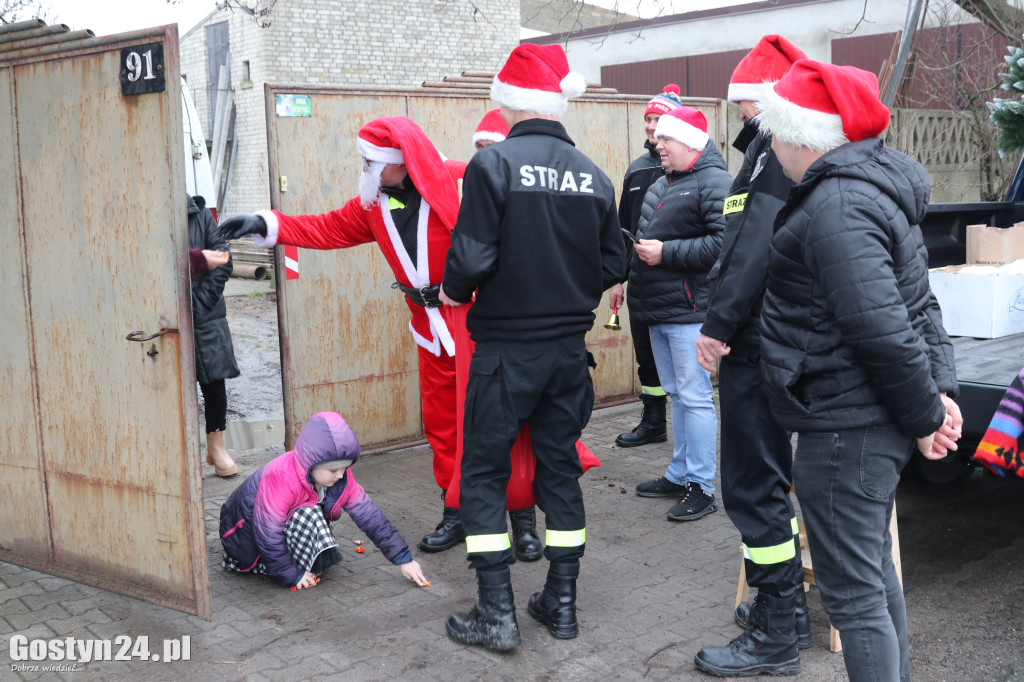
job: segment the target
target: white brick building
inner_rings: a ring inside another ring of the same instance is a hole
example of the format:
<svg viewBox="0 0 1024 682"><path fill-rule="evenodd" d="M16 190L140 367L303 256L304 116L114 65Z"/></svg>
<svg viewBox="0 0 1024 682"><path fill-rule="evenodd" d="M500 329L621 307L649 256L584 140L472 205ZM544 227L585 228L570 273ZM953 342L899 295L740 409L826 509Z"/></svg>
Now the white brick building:
<svg viewBox="0 0 1024 682"><path fill-rule="evenodd" d="M237 146L228 192L220 212L223 217L270 207L266 125L263 83L394 86L408 87L465 71L498 71L508 53L519 43L519 3L504 0L318 0L277 0L270 17L270 28L260 28L252 18L239 11L217 10L180 38L181 72L185 75L209 140L213 136L211 94L216 72L209 64L229 49L231 82L237 114L233 136Z"/></svg>

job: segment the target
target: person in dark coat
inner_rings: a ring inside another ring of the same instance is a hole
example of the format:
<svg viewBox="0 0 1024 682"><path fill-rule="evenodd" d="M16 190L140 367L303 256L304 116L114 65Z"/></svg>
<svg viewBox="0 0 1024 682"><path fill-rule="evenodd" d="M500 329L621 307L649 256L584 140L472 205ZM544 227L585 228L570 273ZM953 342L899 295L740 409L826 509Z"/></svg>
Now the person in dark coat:
<svg viewBox="0 0 1024 682"><path fill-rule="evenodd" d="M662 163L667 173L648 189L641 212L637 243L630 263L628 298L631 314L649 327L652 349L662 385L672 400L673 457L664 476L636 485L636 493L641 496L681 498L666 514L673 521L693 521L717 510L713 480L715 476L717 421L709 372L698 364L695 346L709 301L709 273L719 254L725 222L723 207L732 179L714 141L709 138L705 116L697 110L683 106L662 115L655 132Z"/></svg>
<svg viewBox="0 0 1024 682"><path fill-rule="evenodd" d="M204 398L207 446L207 463L214 466L217 476L226 477L237 474L238 468L228 453L224 441L227 407L225 380L241 375L234 356L230 331L226 317L226 305L223 294L225 285L233 270L231 260L216 269L194 273L191 280L195 359L197 379ZM225 252L229 251L213 215L206 207L203 198L187 196L189 248Z"/></svg>
<svg viewBox="0 0 1024 682"><path fill-rule="evenodd" d="M726 224L721 255L711 273L713 295L697 344L699 362L713 372L715 359L721 358L718 384L721 425L720 453L721 493L726 512L740 532L747 584L758 592L753 605L745 603L736 607L735 619L745 631L727 645L700 649L695 658L696 668L724 676L739 674L794 674L800 670L800 648L811 647L810 622L803 587L803 573L797 521L790 493L792 485L792 451L790 434L773 420L760 377L760 318L768 267L768 256L775 218L793 186L771 151L771 136L757 132L756 105L770 84L780 79L804 53L782 36L766 34L738 64L728 85L728 99L739 106L743 129L733 146L744 152L744 159L725 204Z"/></svg>
<svg viewBox="0 0 1024 682"><path fill-rule="evenodd" d="M399 566L404 577L424 587L429 584L403 538L356 480L350 468L360 456L360 444L348 423L336 412L321 412L309 419L296 440L294 449L279 456L249 476L221 506L220 532L224 555L222 567L229 571L269 575L285 587L300 589L315 587L323 570L340 561L336 540L329 527L344 511L394 565Z"/></svg>
<svg viewBox="0 0 1024 682"><path fill-rule="evenodd" d="M644 143L645 153L630 164L624 176L618 211L620 227L635 236L638 232L641 209L646 193L652 184L665 173L656 146L658 142L654 135L660 117L681 105L679 85L667 84L661 93L650 99L644 111L644 129L648 138ZM643 405L641 420L630 432L619 434L614 441L619 447L632 447L667 441L667 395L661 384L652 350L647 326L636 317L629 307L630 333L637 364L637 374L640 384L640 398ZM616 312L624 300L624 288L620 283L609 290L609 306ZM631 252L632 241L624 235L627 253Z"/></svg>
<svg viewBox="0 0 1024 682"><path fill-rule="evenodd" d="M889 530L897 483L915 445L926 458L938 459L955 449L962 419L953 398L957 385L952 345L942 325L941 310L929 287L926 250L919 223L925 214L930 191L927 171L913 159L886 147L880 138L889 122L889 111L878 97L877 77L860 69L799 59L759 102L761 129L773 136L772 148L787 177L797 183L776 218L762 316L762 373L772 411L780 426L798 434L793 470L794 484L807 532L817 586L832 625L840 632L848 677L852 680L910 680L910 667L905 600L891 556L892 539Z"/></svg>

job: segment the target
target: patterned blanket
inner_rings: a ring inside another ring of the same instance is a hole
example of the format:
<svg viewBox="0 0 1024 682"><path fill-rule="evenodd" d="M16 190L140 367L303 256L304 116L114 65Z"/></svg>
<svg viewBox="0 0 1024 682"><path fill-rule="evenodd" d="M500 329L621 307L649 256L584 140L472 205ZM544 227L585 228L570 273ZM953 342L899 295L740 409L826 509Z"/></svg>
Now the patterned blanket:
<svg viewBox="0 0 1024 682"><path fill-rule="evenodd" d="M990 470L1000 476L1015 475L1024 479L1024 462L1022 462L1021 451L1024 447L1022 440L1024 433L1024 369L1022 369L1006 391L986 432L974 455L975 459L981 462Z"/></svg>

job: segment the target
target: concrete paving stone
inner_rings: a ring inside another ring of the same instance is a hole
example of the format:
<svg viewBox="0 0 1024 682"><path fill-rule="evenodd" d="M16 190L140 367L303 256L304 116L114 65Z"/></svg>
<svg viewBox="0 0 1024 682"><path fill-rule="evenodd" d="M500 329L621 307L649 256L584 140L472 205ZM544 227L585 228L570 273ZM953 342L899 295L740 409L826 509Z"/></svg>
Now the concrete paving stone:
<svg viewBox="0 0 1024 682"><path fill-rule="evenodd" d="M9 634L23 636L29 640L38 639L48 639L56 636L52 629L42 622L38 622L25 627L12 628ZM0 651L6 656L9 652L9 647L3 647ZM8 636L7 640L9 643L10 639Z"/></svg>
<svg viewBox="0 0 1024 682"><path fill-rule="evenodd" d="M87 628L93 624L100 623L110 622L106 615L98 609L93 609L77 615L71 615L67 618L63 619L55 619L47 620L46 623L58 636L70 636L81 637L87 632Z"/></svg>
<svg viewBox="0 0 1024 682"><path fill-rule="evenodd" d="M18 601L27 607L23 612L15 613L10 613L5 607L4 612L7 621L17 630L22 630L32 626L34 623L45 623L50 620L68 618L68 613L58 604L48 604L40 609L34 610L29 609L22 599Z"/></svg>
<svg viewBox="0 0 1024 682"><path fill-rule="evenodd" d="M45 594L43 587L35 581L26 581L16 586L0 589L0 609L5 609L5 603L13 599L19 599L26 596L35 595L41 595Z"/></svg>

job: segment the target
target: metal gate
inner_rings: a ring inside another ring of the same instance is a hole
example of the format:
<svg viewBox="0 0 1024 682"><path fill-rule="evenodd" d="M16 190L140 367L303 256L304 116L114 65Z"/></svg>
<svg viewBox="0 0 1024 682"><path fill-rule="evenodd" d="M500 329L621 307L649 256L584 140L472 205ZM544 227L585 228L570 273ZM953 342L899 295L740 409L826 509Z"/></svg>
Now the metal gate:
<svg viewBox="0 0 1024 682"><path fill-rule="evenodd" d="M0 188L4 248L0 254L0 374L4 379L0 425L0 559L209 618L211 614L205 538L191 318L177 29L174 25L97 39L89 31L71 35L37 21L0 28Z"/></svg>
<svg viewBox="0 0 1024 682"><path fill-rule="evenodd" d="M354 425L365 450L380 450L423 441L416 349L408 331L408 310L401 295L389 287L395 277L374 243L336 251L299 250L286 264L283 247L275 248L286 441L289 448L308 418L320 410L339 411ZM466 90L453 88L377 89L267 84L265 88L272 207L288 214L323 213L338 207L357 194L361 167L355 144L359 127L375 117L402 115L416 121L443 155L466 161L472 154L471 136L484 112L497 106L489 100L486 86ZM589 93L571 104L562 120L578 147L600 166L618 187L629 163L644 151L643 111L649 97ZM606 296L596 311L597 322L586 340L599 365L593 376L598 403L611 404L639 391L626 315L622 314L622 332L602 328L610 313ZM685 102L706 113L711 134L724 150L724 107L720 100L694 98ZM301 115L278 109L278 103L302 102ZM298 278L290 279L284 273L297 268Z"/></svg>

